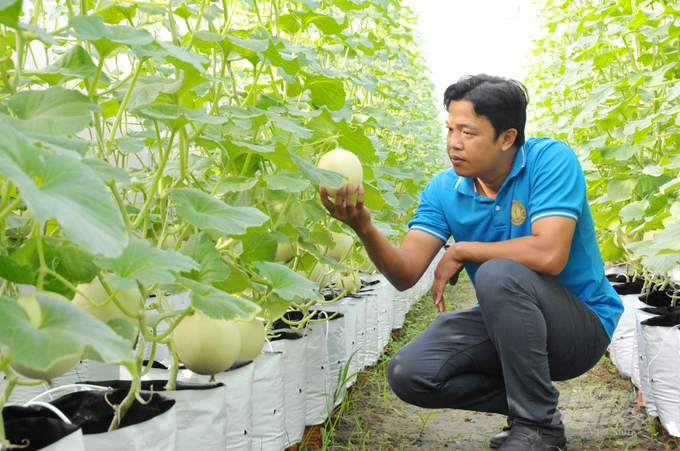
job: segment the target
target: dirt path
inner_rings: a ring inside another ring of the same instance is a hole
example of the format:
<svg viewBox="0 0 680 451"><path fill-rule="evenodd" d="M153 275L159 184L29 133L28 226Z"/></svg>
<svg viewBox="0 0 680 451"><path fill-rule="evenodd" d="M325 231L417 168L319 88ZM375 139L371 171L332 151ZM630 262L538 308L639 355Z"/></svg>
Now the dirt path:
<svg viewBox="0 0 680 451"><path fill-rule="evenodd" d="M434 451L445 450L488 450L487 442L504 424L505 416L457 410L434 410L422 409L405 403L397 398L386 383L385 374L386 357L370 375L367 383L354 389L347 411L335 428L333 442L328 450L406 450L417 449ZM608 359L604 358L594 369L577 379L555 384L561 393L559 406L565 423L570 451L617 450L677 450L672 437L659 435L644 413L636 406L637 395L629 381L621 377ZM457 299L455 309L471 308L475 304L473 288L467 281L453 289L446 299ZM408 317L411 322L429 323L437 314L426 302ZM419 330L410 330L410 334L415 335Z"/></svg>

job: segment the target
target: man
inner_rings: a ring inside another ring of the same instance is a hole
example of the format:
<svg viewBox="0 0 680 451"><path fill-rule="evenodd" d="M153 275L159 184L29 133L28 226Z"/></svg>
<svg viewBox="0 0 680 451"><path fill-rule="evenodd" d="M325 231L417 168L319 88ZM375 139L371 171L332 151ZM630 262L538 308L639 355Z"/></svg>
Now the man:
<svg viewBox="0 0 680 451"><path fill-rule="evenodd" d="M373 263L395 287L403 291L416 283L450 235L455 240L436 268L432 297L440 313L445 311L443 291L447 283L455 284L461 270L465 268L476 288L479 304L473 309L442 314L428 328L399 351L390 361L387 378L392 389L402 400L425 408L455 408L508 415L508 426L490 440L490 447L505 451L566 449L566 438L557 405L559 393L550 381L572 379L590 370L604 354L623 309L621 301L605 277L586 194L586 184L578 159L566 144L546 138L524 140L528 93L520 82L480 74L464 77L446 90L444 104L448 112L447 151L454 168L435 176L425 189L409 231L399 248L388 241L372 224L369 211L363 206L363 187L359 185L356 205L351 184L344 199L339 189L331 203L322 187L321 200L332 216L351 226L362 240Z"/></svg>

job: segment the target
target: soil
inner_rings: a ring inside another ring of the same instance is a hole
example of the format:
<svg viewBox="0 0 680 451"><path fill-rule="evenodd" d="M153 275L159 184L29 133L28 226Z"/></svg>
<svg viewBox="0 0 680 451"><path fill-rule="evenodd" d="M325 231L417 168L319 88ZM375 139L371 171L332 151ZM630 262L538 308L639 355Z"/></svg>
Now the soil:
<svg viewBox="0 0 680 451"><path fill-rule="evenodd" d="M400 342L392 344L377 366L365 375L366 382L355 386L348 399L345 411L331 434L325 448L329 450L410 450L414 449L435 451L464 450L488 450L488 440L505 425L505 416L458 410L427 410L407 404L396 397L386 382L385 369L389 356L436 317L436 311L426 297L408 316L409 325L404 328ZM563 416L570 451L619 450L680 450L674 437L661 434L660 427L637 406L637 393L630 381L620 376L608 358L604 357L591 371L571 381L555 383L561 394L559 407ZM448 289L447 300L455 299L453 309L465 309L475 305L474 290L467 279Z"/></svg>

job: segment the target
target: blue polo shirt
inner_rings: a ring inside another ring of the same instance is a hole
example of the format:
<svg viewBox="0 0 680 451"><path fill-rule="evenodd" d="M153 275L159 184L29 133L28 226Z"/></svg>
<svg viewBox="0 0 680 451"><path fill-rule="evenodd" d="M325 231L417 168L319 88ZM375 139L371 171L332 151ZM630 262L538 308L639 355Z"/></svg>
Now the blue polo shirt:
<svg viewBox="0 0 680 451"><path fill-rule="evenodd" d="M458 176L453 169L436 175L421 194L421 200L415 216L409 223L409 228L424 231L446 242L451 235L457 241L497 242L530 235L533 222L539 219L552 216L562 216L572 218L577 222L566 267L555 277L575 295L596 313L610 339L623 311L622 301L605 277L602 259L596 239L593 222L586 194L586 185L583 171L575 154L565 143L547 138L530 138L517 152L511 172L494 199L479 195L475 189L473 179ZM466 270L474 284L478 264L465 263Z"/></svg>

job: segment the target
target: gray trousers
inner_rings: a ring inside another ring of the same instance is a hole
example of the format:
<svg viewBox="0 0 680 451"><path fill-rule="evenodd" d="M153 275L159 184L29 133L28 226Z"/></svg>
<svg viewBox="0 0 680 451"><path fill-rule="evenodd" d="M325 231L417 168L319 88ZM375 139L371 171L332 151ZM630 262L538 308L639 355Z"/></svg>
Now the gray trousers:
<svg viewBox="0 0 680 451"><path fill-rule="evenodd" d="M505 414L518 423L533 427L552 435L561 435L565 432L557 409L559 392L550 381L571 379L585 373L597 363L607 349L609 339L596 314L552 276L538 273L515 261L507 259L493 259L482 265L476 275L476 287L479 306L468 310L440 314L428 328L408 343L393 356L388 367L388 381L395 394L405 402L426 408L449 408Z"/></svg>

